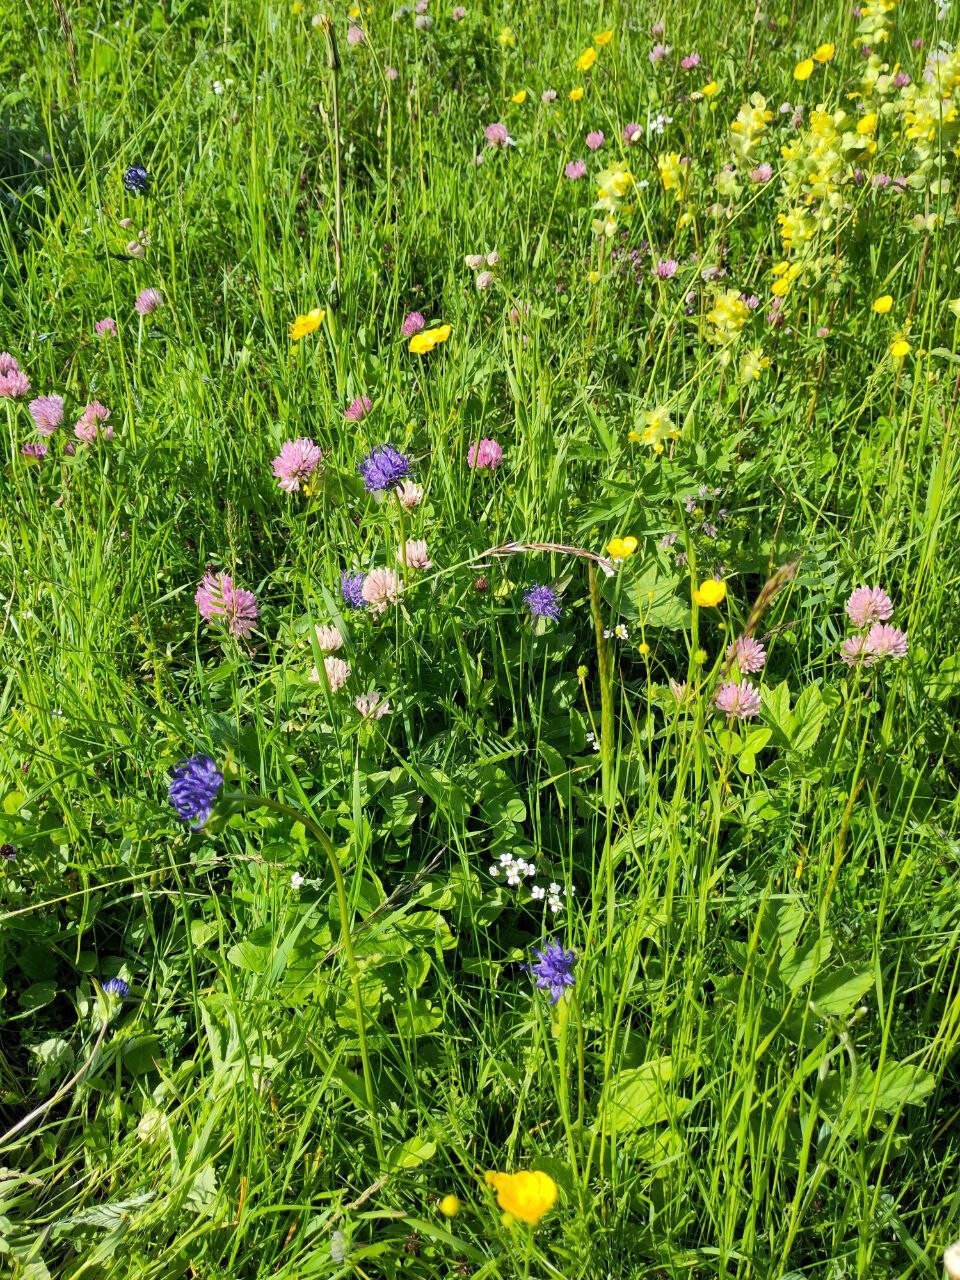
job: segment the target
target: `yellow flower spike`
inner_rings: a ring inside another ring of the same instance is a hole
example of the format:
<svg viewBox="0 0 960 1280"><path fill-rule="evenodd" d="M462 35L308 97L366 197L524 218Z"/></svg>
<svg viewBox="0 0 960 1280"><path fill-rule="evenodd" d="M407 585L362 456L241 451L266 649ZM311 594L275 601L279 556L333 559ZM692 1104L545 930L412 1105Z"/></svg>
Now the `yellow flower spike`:
<svg viewBox="0 0 960 1280"><path fill-rule="evenodd" d="M703 581L693 592L693 598L698 607L718 607L726 597L727 590L725 581L710 578Z"/></svg>
<svg viewBox="0 0 960 1280"><path fill-rule="evenodd" d="M289 336L291 341L298 341L317 330L322 324L325 314L324 309L316 308L305 314L299 314L289 328Z"/></svg>
<svg viewBox="0 0 960 1280"><path fill-rule="evenodd" d="M607 545L607 551L610 557L615 560L624 560L634 553L638 546L638 540L631 535L624 538L614 537Z"/></svg>
<svg viewBox="0 0 960 1280"><path fill-rule="evenodd" d="M407 349L414 354L425 354L448 339L452 331L451 325L446 324L425 330L412 336Z"/></svg>
<svg viewBox="0 0 960 1280"><path fill-rule="evenodd" d="M575 64L577 69L582 72L587 72L593 67L597 60L597 53L594 47L590 46L578 57Z"/></svg>
<svg viewBox="0 0 960 1280"><path fill-rule="evenodd" d="M509 1174L490 1171L485 1174L485 1182L495 1191L498 1206L508 1215L534 1226L553 1208L557 1200L558 1191L557 1184L549 1174L534 1170Z"/></svg>
<svg viewBox="0 0 960 1280"><path fill-rule="evenodd" d="M459 1212L461 1207L461 1203L458 1197L452 1194L448 1194L441 1199L439 1203L440 1212L447 1218L454 1218Z"/></svg>
<svg viewBox="0 0 960 1280"><path fill-rule="evenodd" d="M580 101L584 95L584 89L582 86L578 86L570 90L569 95L569 99L574 102Z"/></svg>
<svg viewBox="0 0 960 1280"><path fill-rule="evenodd" d="M830 41L820 45L813 54L813 58L817 63L824 64L829 62L835 57L836 45Z"/></svg>
<svg viewBox="0 0 960 1280"><path fill-rule="evenodd" d="M806 58L797 64L794 70L793 77L796 81L802 82L808 80L812 74L814 69L814 62L812 58Z"/></svg>
<svg viewBox="0 0 960 1280"><path fill-rule="evenodd" d="M875 299L872 305L872 309L875 313L883 315L889 313L893 305L893 299L891 295L881 295Z"/></svg>
<svg viewBox="0 0 960 1280"><path fill-rule="evenodd" d="M605 30L594 35L593 39L595 44L600 47L604 47L612 41L613 34L613 30Z"/></svg>
<svg viewBox="0 0 960 1280"><path fill-rule="evenodd" d="M901 360L910 353L911 349L910 343L902 336L898 336L891 344L889 349L892 357L896 360Z"/></svg>

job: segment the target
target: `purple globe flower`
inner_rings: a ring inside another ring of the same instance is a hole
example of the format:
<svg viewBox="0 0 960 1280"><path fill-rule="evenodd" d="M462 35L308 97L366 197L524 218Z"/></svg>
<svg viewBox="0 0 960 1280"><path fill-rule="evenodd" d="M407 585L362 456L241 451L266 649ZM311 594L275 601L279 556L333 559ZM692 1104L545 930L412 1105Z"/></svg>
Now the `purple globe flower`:
<svg viewBox="0 0 960 1280"><path fill-rule="evenodd" d="M171 779L168 791L169 800L181 821L191 822L195 831L201 829L210 817L223 782L223 776L212 759L205 755L196 755L180 762L170 772Z"/></svg>
<svg viewBox="0 0 960 1280"><path fill-rule="evenodd" d="M344 601L349 607L357 610L366 608L368 603L363 595L363 584L366 576L361 572L355 573L344 572L341 577L341 594Z"/></svg>
<svg viewBox="0 0 960 1280"><path fill-rule="evenodd" d="M150 174L142 164L134 164L125 171L122 178L123 185L128 192L137 195L144 195L148 192L151 181Z"/></svg>
<svg viewBox="0 0 960 1280"><path fill-rule="evenodd" d="M550 587L534 583L525 593L523 599L532 617L555 619L559 617L561 612L556 592Z"/></svg>
<svg viewBox="0 0 960 1280"><path fill-rule="evenodd" d="M576 952L564 950L562 946L551 939L543 950L533 949L538 962L530 966L530 971L536 979L536 985L538 989L550 992L550 1004L556 1004L566 988L574 986L573 970L576 960Z"/></svg>
<svg viewBox="0 0 960 1280"><path fill-rule="evenodd" d="M390 489L409 473L411 464L409 459L388 443L377 447L366 457L360 467L360 472L367 492L376 492Z"/></svg>
<svg viewBox="0 0 960 1280"><path fill-rule="evenodd" d="M105 993L118 996L121 1000L130 995L130 986L125 980L115 977L104 982L102 988Z"/></svg>

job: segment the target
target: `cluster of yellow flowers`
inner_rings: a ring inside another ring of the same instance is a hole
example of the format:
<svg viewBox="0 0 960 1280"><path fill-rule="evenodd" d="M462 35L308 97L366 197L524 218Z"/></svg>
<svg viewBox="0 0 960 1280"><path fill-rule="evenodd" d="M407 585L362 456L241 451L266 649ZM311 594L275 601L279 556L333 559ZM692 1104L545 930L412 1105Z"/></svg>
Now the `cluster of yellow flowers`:
<svg viewBox="0 0 960 1280"><path fill-rule="evenodd" d="M716 292L713 305L706 318L709 327L706 332L707 341L721 348L720 359L721 365L727 365L731 357L731 349L737 341L750 313L738 290L732 288Z"/></svg>
<svg viewBox="0 0 960 1280"><path fill-rule="evenodd" d="M659 405L640 414L642 431L631 430L628 434L628 440L633 443L641 443L650 446L658 456L663 453L668 442L679 438L680 433L665 406Z"/></svg>
<svg viewBox="0 0 960 1280"><path fill-rule="evenodd" d="M617 215L632 212L632 206L624 203L635 187L635 177L624 162L618 162L603 171L597 176L598 192L594 208L603 216L593 219L592 228L597 235L612 236L617 228Z"/></svg>
<svg viewBox="0 0 960 1280"><path fill-rule="evenodd" d="M753 93L748 102L742 105L735 120L730 124L731 138L731 147L737 160L745 163L753 161L756 144L761 139L773 117L773 112L767 106L767 99L761 93Z"/></svg>

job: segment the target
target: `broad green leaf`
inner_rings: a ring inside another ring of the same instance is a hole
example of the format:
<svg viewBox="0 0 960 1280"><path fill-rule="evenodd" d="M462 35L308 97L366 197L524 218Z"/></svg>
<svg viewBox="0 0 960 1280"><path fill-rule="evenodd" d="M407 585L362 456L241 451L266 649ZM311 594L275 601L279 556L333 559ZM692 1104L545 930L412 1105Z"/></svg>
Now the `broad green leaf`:
<svg viewBox="0 0 960 1280"><path fill-rule="evenodd" d="M890 1114L905 1105L919 1105L935 1087L936 1078L932 1073L912 1064L896 1062L887 1062L880 1071L879 1078L872 1068L865 1068L858 1082L857 1097L866 1105L872 1101L875 1108Z"/></svg>
<svg viewBox="0 0 960 1280"><path fill-rule="evenodd" d="M389 1149L386 1154L386 1167L391 1170L412 1169L417 1167L433 1157L436 1151L436 1144L432 1141L426 1140L420 1137L415 1137Z"/></svg>
<svg viewBox="0 0 960 1280"><path fill-rule="evenodd" d="M663 1122L677 1112L679 1099L672 1095L673 1066L670 1057L665 1056L648 1062L637 1068L623 1071L610 1081L606 1089L604 1107L606 1122L622 1132L628 1132Z"/></svg>
<svg viewBox="0 0 960 1280"><path fill-rule="evenodd" d="M820 975L814 985L810 999L817 1012L825 1016L842 1017L849 1013L861 998L874 984L874 975L869 972L857 972L849 967L844 967L829 975Z"/></svg>

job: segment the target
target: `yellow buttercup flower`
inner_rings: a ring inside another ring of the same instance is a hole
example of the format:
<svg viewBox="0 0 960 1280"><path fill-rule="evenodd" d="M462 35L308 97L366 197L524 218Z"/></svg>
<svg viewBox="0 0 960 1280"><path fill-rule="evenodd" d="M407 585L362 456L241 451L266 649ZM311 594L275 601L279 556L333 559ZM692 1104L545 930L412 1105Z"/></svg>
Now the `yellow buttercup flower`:
<svg viewBox="0 0 960 1280"><path fill-rule="evenodd" d="M612 40L613 34L613 30L606 30L594 35L593 39L595 44L600 47L606 46Z"/></svg>
<svg viewBox="0 0 960 1280"><path fill-rule="evenodd" d="M530 1224L535 1225L556 1203L558 1192L557 1184L547 1173L540 1171L523 1171L513 1174L487 1172L485 1178L487 1185L494 1189L499 1207L513 1217Z"/></svg>
<svg viewBox="0 0 960 1280"><path fill-rule="evenodd" d="M576 66L579 71L586 72L590 70L596 62L597 58L597 53L595 48L593 46L586 48L576 61Z"/></svg>
<svg viewBox="0 0 960 1280"><path fill-rule="evenodd" d="M892 357L897 360L902 359L911 352L911 348L910 343L902 336L898 336L891 344L889 349Z"/></svg>
<svg viewBox="0 0 960 1280"><path fill-rule="evenodd" d="M361 10L359 5L352 5L348 10L348 17L351 19L358 19L361 15Z"/></svg>
<svg viewBox="0 0 960 1280"><path fill-rule="evenodd" d="M500 31L497 37L497 42L504 48L515 46L516 40L515 34L509 26L504 26Z"/></svg>
<svg viewBox="0 0 960 1280"><path fill-rule="evenodd" d="M449 1194L440 1199L439 1206L440 1211L445 1217L452 1218L456 1216L460 1210L461 1206L459 1198L453 1194Z"/></svg>
<svg viewBox="0 0 960 1280"><path fill-rule="evenodd" d="M835 44L831 42L827 42L818 46L813 55L813 59L820 64L824 64L830 62L833 58L835 54Z"/></svg>
<svg viewBox="0 0 960 1280"><path fill-rule="evenodd" d="M707 98L712 98L718 93L718 83L714 80L703 87L700 92Z"/></svg>
<svg viewBox="0 0 960 1280"><path fill-rule="evenodd" d="M876 298L872 305L872 309L875 313L882 314L886 314L892 309L893 303L893 299L891 295L883 295Z"/></svg>
<svg viewBox="0 0 960 1280"><path fill-rule="evenodd" d="M298 315L295 320L289 327L289 336L291 341L298 341L318 329L323 321L325 313L323 309L316 308L305 314Z"/></svg>
<svg viewBox="0 0 960 1280"><path fill-rule="evenodd" d="M580 101L584 95L584 90L582 86L577 86L569 91L569 99L575 102Z"/></svg>
<svg viewBox="0 0 960 1280"><path fill-rule="evenodd" d="M814 68L814 62L812 58L806 58L797 64L793 74L793 78L798 81L806 81L812 75Z"/></svg>
<svg viewBox="0 0 960 1280"><path fill-rule="evenodd" d="M726 597L726 584L723 580L711 579L705 579L693 593L693 598L696 604L701 607L718 607Z"/></svg>
<svg viewBox="0 0 960 1280"><path fill-rule="evenodd" d="M445 324L424 330L412 336L409 343L408 350L415 354L424 354L432 350L438 345L446 341L452 332L452 325Z"/></svg>
<svg viewBox="0 0 960 1280"><path fill-rule="evenodd" d="M291 8L292 13L296 16L301 15L304 11L304 5L301 0L295 0Z"/></svg>
<svg viewBox="0 0 960 1280"><path fill-rule="evenodd" d="M631 535L624 538L614 537L607 545L607 551L610 557L615 560L624 560L634 553L638 546L638 540Z"/></svg>
<svg viewBox="0 0 960 1280"><path fill-rule="evenodd" d="M527 95L527 90L522 89L512 95L511 101L515 104L521 105L526 101Z"/></svg>

